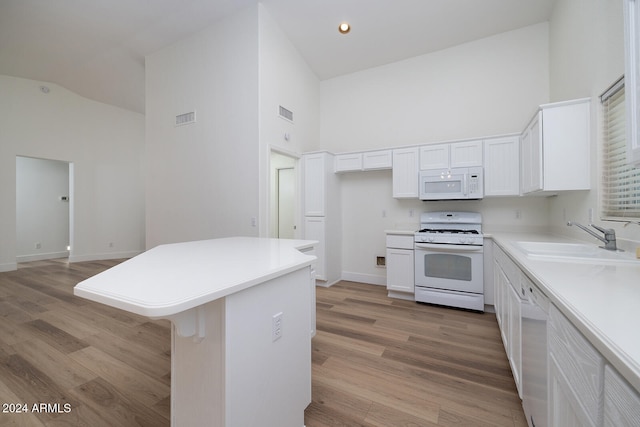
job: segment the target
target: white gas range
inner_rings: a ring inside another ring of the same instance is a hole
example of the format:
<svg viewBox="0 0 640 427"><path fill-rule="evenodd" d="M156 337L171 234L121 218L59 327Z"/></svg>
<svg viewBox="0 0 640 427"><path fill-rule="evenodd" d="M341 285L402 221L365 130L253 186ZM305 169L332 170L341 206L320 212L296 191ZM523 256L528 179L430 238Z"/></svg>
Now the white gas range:
<svg viewBox="0 0 640 427"><path fill-rule="evenodd" d="M429 212L421 214L420 231L415 233L415 301L480 311L484 311L483 278L483 243L481 214L473 212Z"/></svg>

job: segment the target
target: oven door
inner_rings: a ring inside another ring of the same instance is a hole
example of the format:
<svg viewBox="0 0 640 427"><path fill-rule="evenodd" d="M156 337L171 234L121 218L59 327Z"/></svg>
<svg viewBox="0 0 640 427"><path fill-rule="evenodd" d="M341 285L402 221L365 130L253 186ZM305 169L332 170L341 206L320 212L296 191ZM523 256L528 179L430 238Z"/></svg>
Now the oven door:
<svg viewBox="0 0 640 427"><path fill-rule="evenodd" d="M483 246L442 244L415 243L415 286L474 293L483 293Z"/></svg>

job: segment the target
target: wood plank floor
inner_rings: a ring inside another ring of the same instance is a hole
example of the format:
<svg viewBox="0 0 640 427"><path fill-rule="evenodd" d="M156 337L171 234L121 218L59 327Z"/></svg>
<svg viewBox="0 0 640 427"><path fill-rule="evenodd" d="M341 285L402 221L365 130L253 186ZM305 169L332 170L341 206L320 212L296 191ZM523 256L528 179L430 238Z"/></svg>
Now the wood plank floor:
<svg viewBox="0 0 640 427"><path fill-rule="evenodd" d="M305 413L306 426L526 426L493 314L472 313L389 299L384 288L350 282L342 282L332 287L317 289L317 334L313 341L313 401ZM16 272L0 273L0 410L17 411L16 404L27 405L27 413L0 413L0 426L169 426L170 388L170 329L167 321L154 321L73 296L72 289L78 282L118 263L107 261L68 264L65 259L22 264Z"/></svg>

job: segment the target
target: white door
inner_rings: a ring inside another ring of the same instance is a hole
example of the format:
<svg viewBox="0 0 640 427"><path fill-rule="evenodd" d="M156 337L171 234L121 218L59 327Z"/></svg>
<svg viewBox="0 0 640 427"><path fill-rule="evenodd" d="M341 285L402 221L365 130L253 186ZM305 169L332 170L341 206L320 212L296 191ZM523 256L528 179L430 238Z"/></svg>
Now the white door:
<svg viewBox="0 0 640 427"><path fill-rule="evenodd" d="M278 238L293 239L295 234L295 172L293 168L278 169Z"/></svg>

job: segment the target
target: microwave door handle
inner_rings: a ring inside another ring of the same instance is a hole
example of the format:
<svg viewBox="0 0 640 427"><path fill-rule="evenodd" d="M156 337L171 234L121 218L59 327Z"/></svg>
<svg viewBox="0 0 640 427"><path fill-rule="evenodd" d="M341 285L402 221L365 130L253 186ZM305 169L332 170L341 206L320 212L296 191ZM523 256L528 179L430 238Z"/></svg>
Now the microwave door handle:
<svg viewBox="0 0 640 427"><path fill-rule="evenodd" d="M468 196L468 186L467 175L465 172L463 175L463 194L465 197Z"/></svg>

